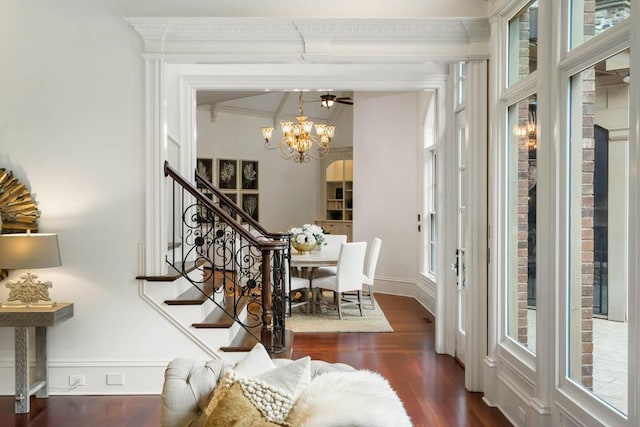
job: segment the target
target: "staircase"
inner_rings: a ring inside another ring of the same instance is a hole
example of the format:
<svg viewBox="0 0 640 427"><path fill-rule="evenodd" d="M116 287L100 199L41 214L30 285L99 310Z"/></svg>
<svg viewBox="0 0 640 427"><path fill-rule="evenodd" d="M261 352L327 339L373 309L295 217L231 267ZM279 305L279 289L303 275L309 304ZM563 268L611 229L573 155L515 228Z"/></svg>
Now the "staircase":
<svg viewBox="0 0 640 427"><path fill-rule="evenodd" d="M289 279L288 270L290 255L289 235L285 233L270 233L218 189L196 172L194 186L165 161L164 172L169 181L169 224L168 239L171 243L167 252L167 274L156 276L137 276L143 283L143 296L169 320L186 333L204 349L213 354L217 351L232 352L246 352L260 341L274 356L285 357L291 350L291 335L285 331L285 288Z"/></svg>

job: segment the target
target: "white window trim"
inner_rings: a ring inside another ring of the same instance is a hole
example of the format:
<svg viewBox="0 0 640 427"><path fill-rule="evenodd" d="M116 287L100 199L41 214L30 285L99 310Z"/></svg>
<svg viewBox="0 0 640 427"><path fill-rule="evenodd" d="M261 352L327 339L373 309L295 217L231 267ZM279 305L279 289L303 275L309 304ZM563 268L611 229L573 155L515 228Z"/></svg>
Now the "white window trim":
<svg viewBox="0 0 640 427"><path fill-rule="evenodd" d="M585 420L595 419L609 426L638 425L638 409L634 404L637 400L638 375L633 373L638 371L633 365L633 358L638 352L638 337L634 345L632 334L635 329L637 334L637 319L633 320L629 310L629 360L628 370L629 388L627 417L608 405L573 381L566 377L568 347L567 318L565 308L568 304L568 262L569 252L567 238L569 208L565 191L568 187L568 176L565 170L559 168L557 177L558 201L557 207L558 229L557 275L558 279L558 314L555 327L558 332L556 357L558 361L556 381L557 386L554 398L561 407L572 409L563 411L562 416L570 416ZM558 131L557 161L559 166L568 164L569 156L567 145L571 124L568 118L571 106L569 98L571 77L585 69L630 47L631 22L624 22L596 36L564 54L562 59L558 64L558 93L567 94L558 98L558 111L556 124ZM630 238L629 259L629 298L628 303L631 308L632 294L637 295L637 282L638 274L634 269L632 260L637 259L637 255ZM630 141L637 140L637 132L634 138L631 120L638 115L636 103L630 101ZM638 198L637 175L635 179L631 172L630 179L630 206L634 197ZM634 211L630 212L629 229L631 236L638 236L637 220L632 220ZM636 144L630 144L630 169L633 170L633 162L638 166L637 152L635 156L631 153L637 150ZM563 46L568 46L568 29L565 29ZM633 94L633 88L630 87L629 100L638 99Z"/></svg>

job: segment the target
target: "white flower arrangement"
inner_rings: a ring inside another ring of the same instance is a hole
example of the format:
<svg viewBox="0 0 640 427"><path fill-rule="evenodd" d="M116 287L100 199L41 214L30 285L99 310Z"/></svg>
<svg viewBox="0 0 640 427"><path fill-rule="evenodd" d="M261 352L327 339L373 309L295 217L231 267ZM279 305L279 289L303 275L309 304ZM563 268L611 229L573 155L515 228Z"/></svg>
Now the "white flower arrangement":
<svg viewBox="0 0 640 427"><path fill-rule="evenodd" d="M290 229L289 232L292 236L292 241L294 241L301 244L305 243L322 245L324 242L324 234L323 230L320 226L313 224L305 224L300 227L295 227Z"/></svg>

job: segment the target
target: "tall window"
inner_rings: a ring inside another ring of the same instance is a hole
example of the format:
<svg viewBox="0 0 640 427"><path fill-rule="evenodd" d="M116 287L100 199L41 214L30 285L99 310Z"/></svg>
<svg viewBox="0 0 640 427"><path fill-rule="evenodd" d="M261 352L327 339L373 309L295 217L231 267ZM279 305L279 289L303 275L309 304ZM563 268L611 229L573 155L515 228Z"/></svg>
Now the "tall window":
<svg viewBox="0 0 640 427"><path fill-rule="evenodd" d="M435 108L436 102L436 95L434 91L429 99L424 124L423 146L422 144L424 166L423 171L423 203L421 227L423 239L422 242L423 247L422 268L423 272L435 279L436 271L437 239L437 195L438 183L437 179L438 169L438 163L436 137Z"/></svg>
<svg viewBox="0 0 640 427"><path fill-rule="evenodd" d="M507 166L508 203L507 222L508 230L507 245L508 257L506 297L507 307L507 335L515 341L529 350L535 353L536 333L536 224L537 166L537 96L534 94L508 107L508 131Z"/></svg>
<svg viewBox="0 0 640 427"><path fill-rule="evenodd" d="M538 21L538 1L534 0L509 22L509 45L508 84L513 84L537 70Z"/></svg>
<svg viewBox="0 0 640 427"><path fill-rule="evenodd" d="M508 23L508 86L521 82L530 88L528 93L508 94L506 142L506 179L507 193L505 218L507 222L506 244L505 299L505 315L506 335L516 343L533 353L536 352L536 275L537 157L538 136L537 127L537 94L533 93L537 79L538 53L538 0L530 2L511 18Z"/></svg>
<svg viewBox="0 0 640 427"><path fill-rule="evenodd" d="M629 73L629 50L627 49L573 75L570 81L570 123L568 147L569 168L568 175L568 273L567 318L568 332L567 377L622 412L627 413L628 344L627 311L629 225L627 216L629 200L629 89L626 77Z"/></svg>
<svg viewBox="0 0 640 427"><path fill-rule="evenodd" d="M427 176L426 189L426 206L425 213L426 217L425 232L428 234L425 240L426 246L426 268L429 274L435 275L436 271L436 244L437 240L436 229L436 216L437 200L436 196L437 180L437 155L434 149L432 148L427 151L427 156L425 172Z"/></svg>

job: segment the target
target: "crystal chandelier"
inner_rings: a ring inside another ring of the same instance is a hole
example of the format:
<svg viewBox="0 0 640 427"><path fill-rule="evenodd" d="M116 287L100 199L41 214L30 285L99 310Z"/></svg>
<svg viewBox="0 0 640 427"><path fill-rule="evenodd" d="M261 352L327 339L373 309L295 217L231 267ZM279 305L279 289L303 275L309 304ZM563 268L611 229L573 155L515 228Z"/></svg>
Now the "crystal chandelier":
<svg viewBox="0 0 640 427"><path fill-rule="evenodd" d="M313 121L308 121L303 112L303 95L301 91L299 98L299 114L296 118L297 122L283 121L280 124L283 135L282 140L276 145L269 145L274 129L273 127L262 127L262 134L265 141L265 148L271 150L278 149L278 153L285 159L292 159L298 163L303 163L308 162L312 159L321 159L327 156L330 147L330 143L334 135L335 127L330 125L320 124L314 125ZM311 152L314 143L317 147L317 155ZM315 135L312 135L312 131L315 126Z"/></svg>

